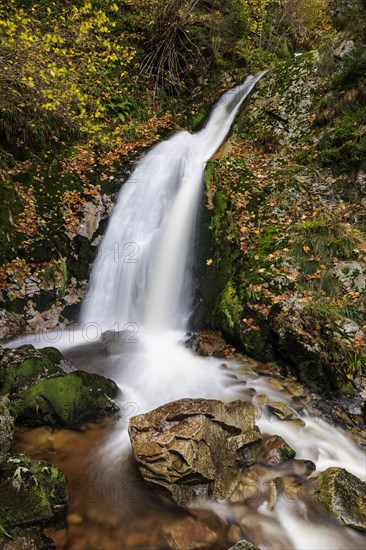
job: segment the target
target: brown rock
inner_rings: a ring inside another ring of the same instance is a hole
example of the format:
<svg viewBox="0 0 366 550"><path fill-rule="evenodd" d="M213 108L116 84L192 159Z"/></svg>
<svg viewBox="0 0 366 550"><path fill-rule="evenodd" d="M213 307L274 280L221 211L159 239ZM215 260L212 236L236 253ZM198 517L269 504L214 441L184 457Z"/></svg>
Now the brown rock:
<svg viewBox="0 0 366 550"><path fill-rule="evenodd" d="M281 402L272 402L268 403L268 405L269 410L272 412L281 420L288 420L292 418L294 414L293 412L285 403Z"/></svg>
<svg viewBox="0 0 366 550"><path fill-rule="evenodd" d="M291 393L293 397L298 398L302 398L307 396L307 393L303 386L295 382L290 382L285 386L287 386L287 390Z"/></svg>
<svg viewBox="0 0 366 550"><path fill-rule="evenodd" d="M260 550L258 547L248 542L248 541L247 541L244 540L240 541L230 548L229 550Z"/></svg>
<svg viewBox="0 0 366 550"><path fill-rule="evenodd" d="M251 403L238 400L227 404L220 401L201 399L183 399L162 406L146 414L133 417L130 422L129 433L134 453L142 475L147 482L163 487L169 491L177 503L182 504L188 503L193 497L210 498L224 498L231 493L240 476L241 466L253 464L257 458L261 436L255 424L255 408Z"/></svg>
<svg viewBox="0 0 366 550"><path fill-rule="evenodd" d="M282 462L287 459L294 458L296 453L286 442L283 438L277 435L272 436L266 435L263 438L262 446L261 447L261 452L258 458L259 462L266 464L278 464Z"/></svg>
<svg viewBox="0 0 366 550"><path fill-rule="evenodd" d="M201 356L213 356L224 357L226 356L225 351L229 351L229 347L225 341L220 334L213 331L206 330L208 331L203 331L197 334L193 334L187 342L188 345Z"/></svg>

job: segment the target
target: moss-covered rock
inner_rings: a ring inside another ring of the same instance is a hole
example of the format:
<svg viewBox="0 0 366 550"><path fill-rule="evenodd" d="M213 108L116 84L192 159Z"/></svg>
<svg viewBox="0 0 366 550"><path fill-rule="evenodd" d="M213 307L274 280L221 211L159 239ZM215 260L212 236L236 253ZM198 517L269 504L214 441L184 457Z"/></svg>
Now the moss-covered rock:
<svg viewBox="0 0 366 550"><path fill-rule="evenodd" d="M281 144L296 143L308 133L310 129L309 121L314 109L314 99L322 83L317 72L317 63L318 55L314 50L278 64L259 85L254 95L254 104L249 105L245 109L236 126L236 132L240 135L248 137L267 147L271 147L271 144Z"/></svg>
<svg viewBox="0 0 366 550"><path fill-rule="evenodd" d="M18 348L10 349L0 349L0 395L8 394L10 399L9 407L18 424L37 426L43 424L72 426L93 417L98 417L115 413L119 408L113 400L118 394L118 387L114 382L99 375L75 370L57 349L50 347L37 350L31 345L23 345ZM68 371L74 371L65 373L65 364Z"/></svg>
<svg viewBox="0 0 366 550"><path fill-rule="evenodd" d="M366 532L366 484L343 468L331 467L321 473L317 482L313 498L324 506L329 514L341 524Z"/></svg>
<svg viewBox="0 0 366 550"><path fill-rule="evenodd" d="M33 385L16 395L12 402L11 409L16 419L17 424L32 426L37 426L45 424L52 425L73 426L89 419L114 414L119 408L113 400L118 394L118 387L113 381L96 374L91 374L81 371L75 372L47 378Z"/></svg>
<svg viewBox="0 0 366 550"><path fill-rule="evenodd" d="M199 293L201 326L221 331L225 338L249 355L262 361L284 360L297 377L312 389L330 394L350 395L362 389L362 380L366 367L366 314L364 214L359 204L365 202L365 171L359 171L356 185L345 176L341 179L332 168L319 165L317 157L321 136L326 130L316 118L321 110L322 98L328 91L328 84L321 67L323 53L310 52L279 64L262 79L239 115L225 153L209 162L206 171L206 209L202 219L202 254L200 272L202 283ZM338 94L339 104L347 103L351 109L354 96L358 103L365 89L358 85L357 92L343 80L342 86L350 87L351 94ZM335 60L332 70L342 74L343 65L356 67L354 55L342 53L340 60ZM347 121L349 133L353 135L361 120L360 113L354 113L358 121ZM339 111L332 114L332 120L342 117Z"/></svg>
<svg viewBox="0 0 366 550"><path fill-rule="evenodd" d="M56 348L52 347L46 347L38 350L41 354L45 356L55 365L60 365L65 359L61 352Z"/></svg>
<svg viewBox="0 0 366 550"><path fill-rule="evenodd" d="M13 362L3 361L0 364L0 395L9 394L11 395L28 388L33 384L45 378L55 375L60 375L63 371L45 356L36 352L34 354L28 350L30 356L22 360L17 359Z"/></svg>
<svg viewBox="0 0 366 550"><path fill-rule="evenodd" d="M5 458L11 448L13 439L14 425L14 420L9 411L9 400L5 397L0 397L0 462L2 462Z"/></svg>
<svg viewBox="0 0 366 550"><path fill-rule="evenodd" d="M46 462L33 460L23 455L14 455L9 457L0 464L0 524L5 528L16 526L51 522L62 516L66 509L67 497L67 481L65 475L54 466Z"/></svg>

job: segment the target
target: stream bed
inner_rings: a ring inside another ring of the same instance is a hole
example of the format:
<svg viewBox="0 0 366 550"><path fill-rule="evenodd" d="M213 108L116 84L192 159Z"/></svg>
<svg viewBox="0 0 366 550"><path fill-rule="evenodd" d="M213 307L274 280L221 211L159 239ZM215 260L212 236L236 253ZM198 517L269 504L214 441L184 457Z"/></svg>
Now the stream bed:
<svg viewBox="0 0 366 550"><path fill-rule="evenodd" d="M15 442L16 450L53 463L68 475L70 495L66 528L46 533L54 539L58 549L149 550L180 548L226 549L242 538L252 541L263 550L362 550L366 539L356 531L340 526L321 513L307 497L306 487L317 472L332 466L343 467L365 480L365 456L363 450L342 430L323 421L320 414L308 407L312 396L293 379L280 377L268 366L240 355L232 360L198 356L185 346L184 334L166 331L162 333L141 333L140 341L121 354L109 355L95 344L59 342L58 346L76 368L98 373L114 379L121 389L119 417L83 426L79 430L38 428L17 430ZM257 424L263 434L280 435L296 452L296 459L269 466L257 464L246 469L241 483L227 501L199 503L189 510L175 505L144 482L134 461L127 432L128 422L132 416L146 412L160 405L184 397L214 398L227 402L237 399L251 400L257 409ZM293 414L291 420L281 421L267 406L272 402L281 402L289 406ZM271 480L279 477L285 480L285 493L275 498L271 492ZM311 474L310 460L316 465L316 471Z"/></svg>

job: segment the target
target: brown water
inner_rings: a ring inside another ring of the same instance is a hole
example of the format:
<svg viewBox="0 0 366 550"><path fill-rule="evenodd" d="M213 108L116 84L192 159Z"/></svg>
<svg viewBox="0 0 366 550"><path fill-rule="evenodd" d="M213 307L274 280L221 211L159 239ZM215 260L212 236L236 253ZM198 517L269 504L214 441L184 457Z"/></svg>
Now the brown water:
<svg viewBox="0 0 366 550"><path fill-rule="evenodd" d="M159 549L170 548L171 541L178 534L179 541L188 524L195 529L194 537L205 539L210 534L202 526L206 524L211 527L216 535L213 548L228 548L233 540L226 535L227 526L210 511L195 511L192 515L160 498L143 483L132 460L120 479L105 477L91 464L97 450L114 427L113 421L107 420L102 422L86 424L80 431L66 429L54 430L48 428L26 429L18 429L15 436L15 447L18 452L23 452L36 459L49 461L62 470L68 478L69 502L65 529L58 530L48 529L45 533L54 540L57 550L106 550ZM197 519L191 522L192 517Z"/></svg>

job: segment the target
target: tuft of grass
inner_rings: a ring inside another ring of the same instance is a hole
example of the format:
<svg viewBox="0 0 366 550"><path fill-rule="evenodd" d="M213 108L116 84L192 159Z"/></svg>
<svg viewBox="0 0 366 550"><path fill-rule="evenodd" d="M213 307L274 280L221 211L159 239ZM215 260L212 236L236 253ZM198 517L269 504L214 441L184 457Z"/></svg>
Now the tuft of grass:
<svg viewBox="0 0 366 550"><path fill-rule="evenodd" d="M358 232L348 224L344 223L340 223L336 220L323 218L325 219L307 220L295 226L296 234L294 238L293 249L292 251L294 255L303 265L308 265L307 269L311 271L308 262L309 256L318 257L320 262L328 262L334 258L342 260L352 259L359 240Z"/></svg>

